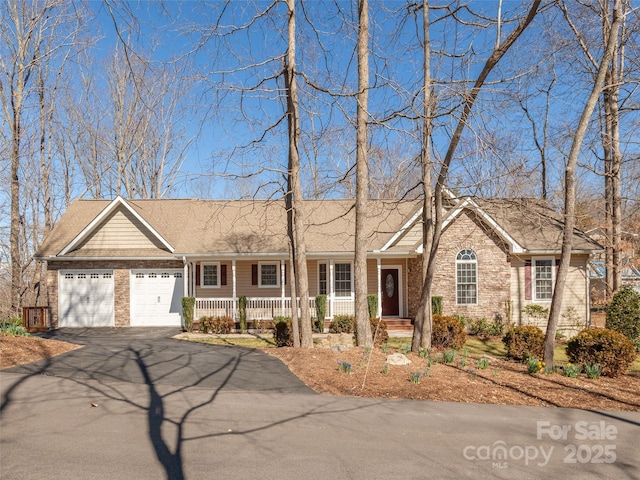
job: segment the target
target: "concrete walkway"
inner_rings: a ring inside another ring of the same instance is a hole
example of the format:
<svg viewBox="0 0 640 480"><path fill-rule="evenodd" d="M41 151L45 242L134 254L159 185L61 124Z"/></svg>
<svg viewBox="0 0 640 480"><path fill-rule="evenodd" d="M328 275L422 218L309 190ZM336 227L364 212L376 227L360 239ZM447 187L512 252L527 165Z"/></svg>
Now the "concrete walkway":
<svg viewBox="0 0 640 480"><path fill-rule="evenodd" d="M127 329L119 332L75 333L75 339L88 345L44 365L0 371L0 479L249 479L425 479L495 478L516 479L563 478L588 479L640 479L637 445L640 438L640 414L632 413L476 405L403 400L383 400L317 395L293 380L279 361L269 365L270 357L242 349L182 343L169 337L170 332Z"/></svg>

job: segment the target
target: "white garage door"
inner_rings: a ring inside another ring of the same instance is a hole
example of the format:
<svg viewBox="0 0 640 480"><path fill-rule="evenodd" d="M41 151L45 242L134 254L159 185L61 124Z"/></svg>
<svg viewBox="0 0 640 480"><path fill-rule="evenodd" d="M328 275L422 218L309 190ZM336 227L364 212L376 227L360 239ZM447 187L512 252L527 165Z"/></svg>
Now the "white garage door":
<svg viewBox="0 0 640 480"><path fill-rule="evenodd" d="M112 270L60 270L59 275L59 327L89 327L114 326L114 283Z"/></svg>
<svg viewBox="0 0 640 480"><path fill-rule="evenodd" d="M184 292L183 273L181 269L156 269L131 270L131 326L181 326L181 300Z"/></svg>

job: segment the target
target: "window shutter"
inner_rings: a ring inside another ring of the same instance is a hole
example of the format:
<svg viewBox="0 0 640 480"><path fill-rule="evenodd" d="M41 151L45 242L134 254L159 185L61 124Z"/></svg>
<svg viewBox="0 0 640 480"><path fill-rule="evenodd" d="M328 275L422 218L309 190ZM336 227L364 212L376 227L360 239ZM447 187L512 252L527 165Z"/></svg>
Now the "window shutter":
<svg viewBox="0 0 640 480"><path fill-rule="evenodd" d="M525 290L525 300L532 300L532 260L525 260L525 286L524 284Z"/></svg>
<svg viewBox="0 0 640 480"><path fill-rule="evenodd" d="M220 281L222 286L226 286L227 284L227 266L226 264L222 264L221 266L220 264Z"/></svg>
<svg viewBox="0 0 640 480"><path fill-rule="evenodd" d="M258 285L258 266L257 264L253 264L251 265L252 273L252 285Z"/></svg>
<svg viewBox="0 0 640 480"><path fill-rule="evenodd" d="M555 259L555 274L557 278L559 267L560 267L561 259L559 258L557 259Z"/></svg>
<svg viewBox="0 0 640 480"><path fill-rule="evenodd" d="M196 286L200 286L200 266L198 263L195 268Z"/></svg>

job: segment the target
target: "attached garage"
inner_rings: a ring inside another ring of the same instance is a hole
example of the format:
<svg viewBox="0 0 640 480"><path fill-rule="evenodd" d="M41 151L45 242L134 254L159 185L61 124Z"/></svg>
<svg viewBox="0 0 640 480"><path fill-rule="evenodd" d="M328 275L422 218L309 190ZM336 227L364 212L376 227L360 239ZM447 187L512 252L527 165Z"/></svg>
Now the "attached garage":
<svg viewBox="0 0 640 480"><path fill-rule="evenodd" d="M58 307L60 327L107 327L114 326L114 276L112 270L100 270L89 269L85 270L59 270L59 303Z"/></svg>
<svg viewBox="0 0 640 480"><path fill-rule="evenodd" d="M131 271L130 289L131 295L131 313L130 326L181 326L181 300L184 295L183 271L179 269L137 269Z"/></svg>

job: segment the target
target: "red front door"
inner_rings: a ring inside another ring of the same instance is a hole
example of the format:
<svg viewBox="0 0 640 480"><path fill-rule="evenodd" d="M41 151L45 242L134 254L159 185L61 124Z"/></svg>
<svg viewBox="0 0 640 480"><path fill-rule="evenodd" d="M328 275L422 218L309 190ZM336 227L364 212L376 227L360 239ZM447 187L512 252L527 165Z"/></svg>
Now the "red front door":
<svg viewBox="0 0 640 480"><path fill-rule="evenodd" d="M382 316L398 316L400 312L399 309L399 296L398 273L398 269L381 269L382 291Z"/></svg>

